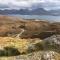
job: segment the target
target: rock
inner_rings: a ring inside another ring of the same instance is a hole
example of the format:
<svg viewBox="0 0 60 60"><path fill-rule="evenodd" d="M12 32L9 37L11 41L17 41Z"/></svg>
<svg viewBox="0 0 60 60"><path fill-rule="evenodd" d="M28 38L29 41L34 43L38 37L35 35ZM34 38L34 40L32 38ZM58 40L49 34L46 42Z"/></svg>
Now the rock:
<svg viewBox="0 0 60 60"><path fill-rule="evenodd" d="M41 59L42 60L57 60L55 58L55 54L57 54L53 51L45 51L47 52L43 52Z"/></svg>
<svg viewBox="0 0 60 60"><path fill-rule="evenodd" d="M60 35L52 35L52 36L45 39L44 40L48 42L52 45L55 44L60 45Z"/></svg>

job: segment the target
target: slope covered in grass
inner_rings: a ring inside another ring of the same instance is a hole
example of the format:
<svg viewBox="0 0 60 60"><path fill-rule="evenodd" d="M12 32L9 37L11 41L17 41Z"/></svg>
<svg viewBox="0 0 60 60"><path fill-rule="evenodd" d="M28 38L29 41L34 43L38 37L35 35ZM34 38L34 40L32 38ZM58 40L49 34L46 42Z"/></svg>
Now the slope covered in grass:
<svg viewBox="0 0 60 60"><path fill-rule="evenodd" d="M5 53L5 55L2 56L2 57L0 56L0 60L3 60L4 59L4 60L10 60L10 59L13 60L14 59L14 60L18 60L19 59L20 60L20 59L23 59L23 60L33 60L33 59L36 60L37 59L37 60L43 60L43 59L47 59L48 57L50 59L60 60L60 54L58 49L54 47L53 43L51 46L50 44L49 41L40 40L40 39L20 39L20 38L12 38L12 37L0 37L0 51L3 51L3 53L2 52L0 52L0 54L4 54ZM17 56L13 54L17 54L18 53L19 56ZM49 57L47 56L48 53ZM13 49L13 48L15 48ZM16 52L18 52L16 53ZM7 53L9 53L7 54ZM48 43L49 43L49 44ZM55 46L56 46L56 45ZM17 49L17 50L16 50ZM55 49L56 49L56 50Z"/></svg>

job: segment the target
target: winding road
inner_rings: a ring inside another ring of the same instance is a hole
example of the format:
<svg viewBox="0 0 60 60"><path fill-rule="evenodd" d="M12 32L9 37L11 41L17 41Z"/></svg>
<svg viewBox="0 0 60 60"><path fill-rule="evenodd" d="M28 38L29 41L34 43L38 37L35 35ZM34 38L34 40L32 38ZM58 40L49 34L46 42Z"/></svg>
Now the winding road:
<svg viewBox="0 0 60 60"><path fill-rule="evenodd" d="M23 29L21 29L21 32L15 37L20 38L20 36L26 31Z"/></svg>

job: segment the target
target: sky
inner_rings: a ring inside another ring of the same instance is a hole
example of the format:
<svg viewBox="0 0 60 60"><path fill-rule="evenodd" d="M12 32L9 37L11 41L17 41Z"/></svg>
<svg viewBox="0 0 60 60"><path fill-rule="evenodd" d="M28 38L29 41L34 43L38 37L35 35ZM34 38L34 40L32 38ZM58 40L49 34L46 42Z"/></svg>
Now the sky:
<svg viewBox="0 0 60 60"><path fill-rule="evenodd" d="M24 9L28 8L29 9L39 8L43 8L47 10L49 10L60 9L60 0L0 0L0 9Z"/></svg>

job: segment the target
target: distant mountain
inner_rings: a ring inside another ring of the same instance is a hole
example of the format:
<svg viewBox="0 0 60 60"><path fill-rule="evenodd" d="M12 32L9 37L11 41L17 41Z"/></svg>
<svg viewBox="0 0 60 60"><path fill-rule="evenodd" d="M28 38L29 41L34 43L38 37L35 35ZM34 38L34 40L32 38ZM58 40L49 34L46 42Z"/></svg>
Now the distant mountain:
<svg viewBox="0 0 60 60"><path fill-rule="evenodd" d="M56 15L56 16L60 15L60 9L56 9L58 10L51 10L48 12L52 14L50 15Z"/></svg>
<svg viewBox="0 0 60 60"><path fill-rule="evenodd" d="M11 10L4 9L6 10L0 10L0 14L14 14L27 15L60 15L60 10L54 10L46 11L45 9L41 8L37 8L35 9L30 10L28 9L23 9L17 10L13 9Z"/></svg>
<svg viewBox="0 0 60 60"><path fill-rule="evenodd" d="M31 10L26 9L14 10L15 9L11 10L6 10L8 9L4 10L0 10L0 14L15 14L28 15L37 15L46 14L47 13L43 8L40 8Z"/></svg>
<svg viewBox="0 0 60 60"><path fill-rule="evenodd" d="M30 13L32 15L43 15L48 14L48 12L42 8L38 8L38 9L31 10Z"/></svg>

